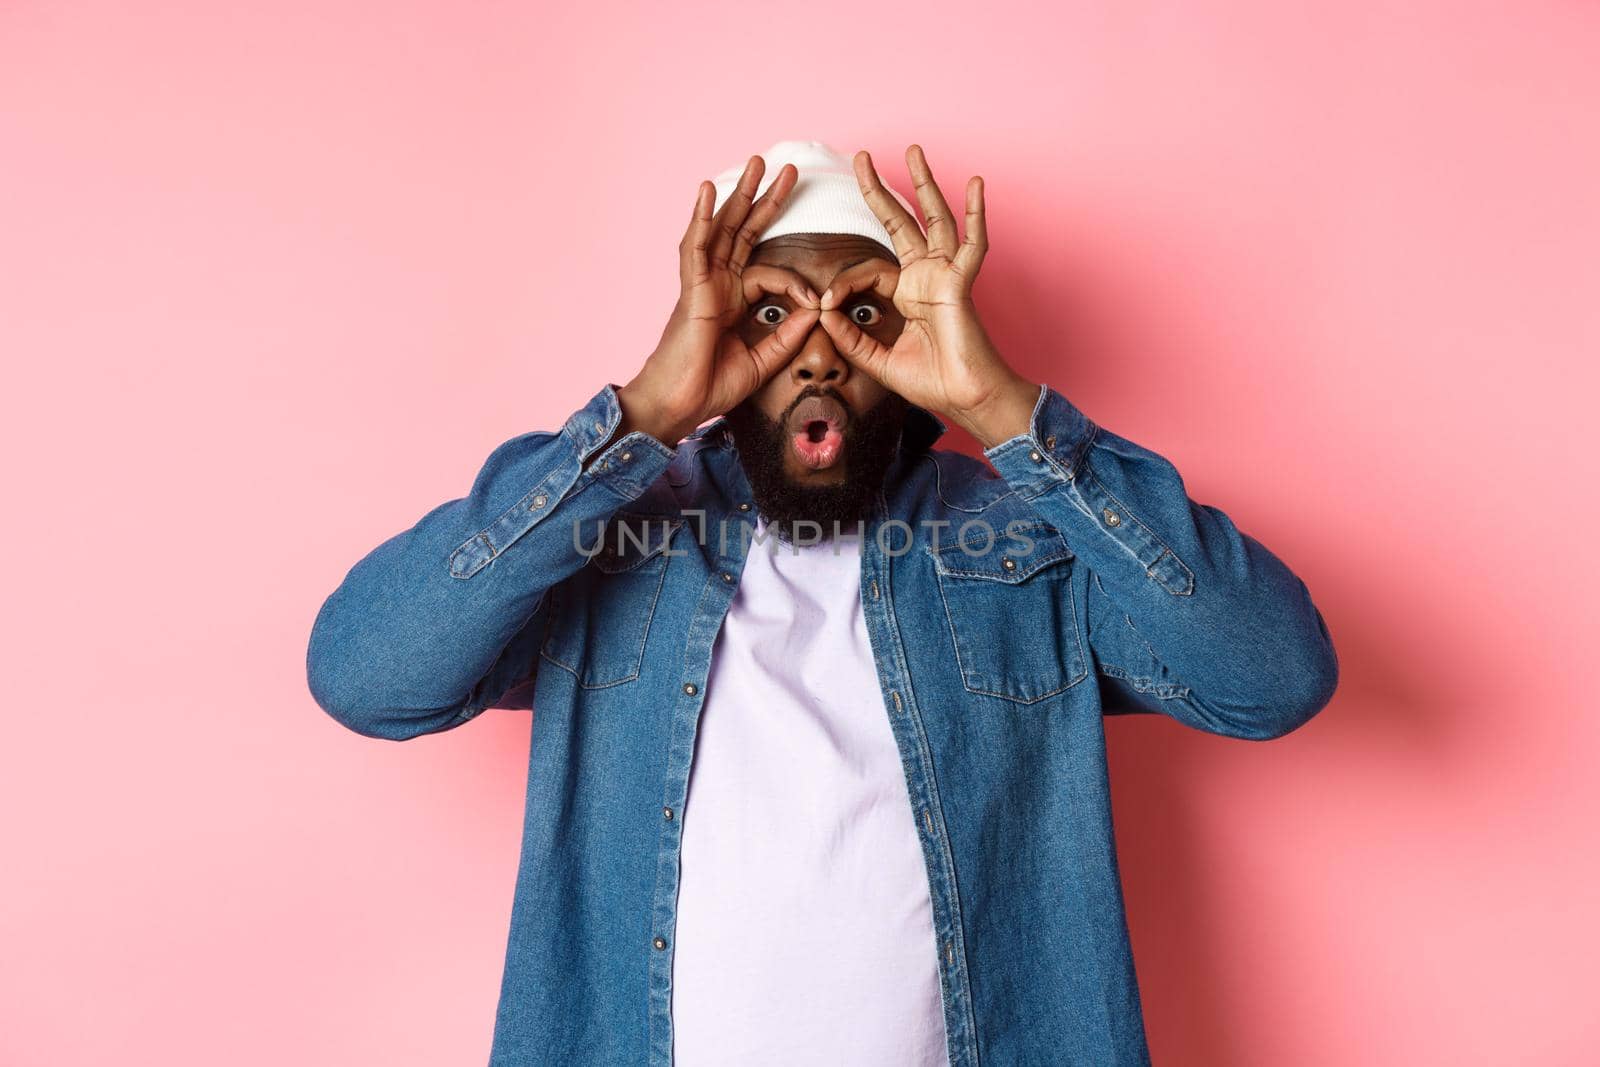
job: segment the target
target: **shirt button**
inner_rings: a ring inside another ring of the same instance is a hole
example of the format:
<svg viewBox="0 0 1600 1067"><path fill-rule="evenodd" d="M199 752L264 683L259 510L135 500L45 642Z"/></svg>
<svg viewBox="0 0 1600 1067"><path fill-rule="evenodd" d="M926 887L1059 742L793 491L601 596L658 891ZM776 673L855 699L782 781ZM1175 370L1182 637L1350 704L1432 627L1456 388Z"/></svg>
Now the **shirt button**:
<svg viewBox="0 0 1600 1067"><path fill-rule="evenodd" d="M1028 454L1029 459L1034 462L1037 463L1042 461L1042 454L1037 450L1031 450Z"/></svg>
<svg viewBox="0 0 1600 1067"><path fill-rule="evenodd" d="M1055 447L1056 439L1055 435L1050 435L1045 438L1044 444L1047 449L1052 449Z"/></svg>
<svg viewBox="0 0 1600 1067"><path fill-rule="evenodd" d="M547 502L547 496L541 493L534 496L531 502L534 509L543 508Z"/></svg>
<svg viewBox="0 0 1600 1067"><path fill-rule="evenodd" d="M721 576L724 583L733 583L735 579L731 573L723 572Z"/></svg>
<svg viewBox="0 0 1600 1067"><path fill-rule="evenodd" d="M653 943L654 947L659 950L664 950L667 944L665 939L659 936L653 939Z"/></svg>
<svg viewBox="0 0 1600 1067"><path fill-rule="evenodd" d="M631 460L632 456L631 451L623 451L618 458L623 462L627 462Z"/></svg>
<svg viewBox="0 0 1600 1067"><path fill-rule="evenodd" d="M1004 569L1008 571L1014 571L1016 568L1016 562L1010 558L1003 558L1001 562Z"/></svg>
<svg viewBox="0 0 1600 1067"><path fill-rule="evenodd" d="M742 512L748 512L751 508L751 504L748 502L740 502L738 505L738 510Z"/></svg>
<svg viewBox="0 0 1600 1067"><path fill-rule="evenodd" d="M673 819L673 810L669 807L665 807L663 810L663 815L665 819L669 821Z"/></svg>
<svg viewBox="0 0 1600 1067"><path fill-rule="evenodd" d="M686 682L683 686L683 692L687 695L694 695L698 692L697 687L693 682Z"/></svg>
<svg viewBox="0 0 1600 1067"><path fill-rule="evenodd" d="M1116 512L1109 508L1103 509L1103 517L1106 525L1114 527L1120 525L1122 520Z"/></svg>

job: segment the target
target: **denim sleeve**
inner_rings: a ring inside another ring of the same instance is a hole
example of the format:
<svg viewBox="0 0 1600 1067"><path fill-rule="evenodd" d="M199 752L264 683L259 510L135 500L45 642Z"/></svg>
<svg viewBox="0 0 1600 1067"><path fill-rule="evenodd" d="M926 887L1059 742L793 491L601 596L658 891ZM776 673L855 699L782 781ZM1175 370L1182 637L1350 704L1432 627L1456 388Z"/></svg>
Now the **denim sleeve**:
<svg viewBox="0 0 1600 1067"><path fill-rule="evenodd" d="M546 592L585 564L572 532L578 523L590 528L642 493L663 472L676 451L641 431L616 436L621 416L614 386L608 384L554 432L530 431L503 442L488 456L466 496L435 506L408 529L381 543L353 566L320 608L312 627L306 661L309 688L316 702L339 723L366 736L401 740L458 726L489 707L528 707Z"/></svg>
<svg viewBox="0 0 1600 1067"><path fill-rule="evenodd" d="M1306 722L1330 701L1338 682L1338 661L1329 631L1304 582L1257 540L1241 532L1222 510L1190 500L1177 469L1161 456L1095 424L1057 390L1042 385L1027 431L984 451L996 471L1063 535L1090 573L1087 608L1090 644L1109 712L1157 711L1206 732L1257 740L1279 737Z"/></svg>

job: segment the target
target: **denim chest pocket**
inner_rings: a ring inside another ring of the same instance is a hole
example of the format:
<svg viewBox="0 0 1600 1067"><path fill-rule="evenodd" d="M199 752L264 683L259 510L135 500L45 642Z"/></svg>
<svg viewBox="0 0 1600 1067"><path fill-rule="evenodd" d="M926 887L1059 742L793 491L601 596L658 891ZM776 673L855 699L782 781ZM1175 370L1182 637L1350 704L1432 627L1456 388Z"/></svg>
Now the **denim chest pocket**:
<svg viewBox="0 0 1600 1067"><path fill-rule="evenodd" d="M581 687L597 689L633 682L639 677L648 636L671 557L666 550L684 521L620 513L600 531L583 531L581 540L584 551L593 553L582 569L552 590L551 620L541 651L541 657L575 675Z"/></svg>
<svg viewBox="0 0 1600 1067"><path fill-rule="evenodd" d="M1011 526L1032 541L1032 550L1002 534L987 551L983 541L941 545L932 555L947 622L963 684L969 692L1030 704L1058 694L1087 677L1087 660L1078 623L1073 585L1075 556L1058 531L1042 524L1031 527Z"/></svg>

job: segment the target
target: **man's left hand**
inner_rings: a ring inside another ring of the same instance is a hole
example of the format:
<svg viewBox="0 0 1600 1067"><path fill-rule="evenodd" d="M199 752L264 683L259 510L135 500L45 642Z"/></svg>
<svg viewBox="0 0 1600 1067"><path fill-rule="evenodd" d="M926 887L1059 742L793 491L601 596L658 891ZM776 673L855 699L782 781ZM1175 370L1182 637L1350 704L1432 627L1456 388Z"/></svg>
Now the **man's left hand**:
<svg viewBox="0 0 1600 1067"><path fill-rule="evenodd" d="M821 296L821 320L841 357L913 404L941 413L973 435L985 449L1028 430L1039 387L1011 369L1000 356L981 323L970 293L987 249L982 178L974 175L966 185L965 235L959 237L953 215L934 179L920 146L912 144L905 155L928 231L925 238L914 217L885 189L865 149L854 156L854 170L863 195L893 239L900 266L898 272L870 262L840 278ZM841 311L851 293L869 291L893 303L904 319L904 328L891 348L870 336Z"/></svg>

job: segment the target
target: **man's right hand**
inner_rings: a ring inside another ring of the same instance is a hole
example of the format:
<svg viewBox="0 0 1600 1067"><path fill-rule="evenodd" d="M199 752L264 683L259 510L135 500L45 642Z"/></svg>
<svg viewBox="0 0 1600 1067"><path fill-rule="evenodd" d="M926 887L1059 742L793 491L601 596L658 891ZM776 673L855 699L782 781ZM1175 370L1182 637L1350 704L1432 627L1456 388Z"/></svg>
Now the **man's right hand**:
<svg viewBox="0 0 1600 1067"><path fill-rule="evenodd" d="M764 159L752 156L728 201L713 215L715 185L704 180L699 187L691 222L679 247L681 294L657 347L634 378L616 391L623 415L619 433L644 431L671 448L705 420L725 413L764 384L797 354L820 315L818 296L808 288L794 283L785 294L793 305L787 318L753 347L744 342L737 327L770 292L744 276L745 267L761 232L776 218L799 176L795 166L787 163L759 200L754 197L764 170Z"/></svg>

